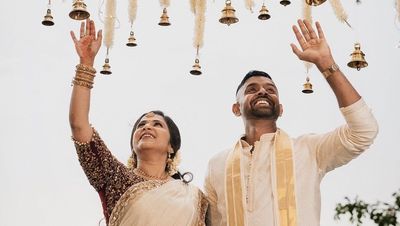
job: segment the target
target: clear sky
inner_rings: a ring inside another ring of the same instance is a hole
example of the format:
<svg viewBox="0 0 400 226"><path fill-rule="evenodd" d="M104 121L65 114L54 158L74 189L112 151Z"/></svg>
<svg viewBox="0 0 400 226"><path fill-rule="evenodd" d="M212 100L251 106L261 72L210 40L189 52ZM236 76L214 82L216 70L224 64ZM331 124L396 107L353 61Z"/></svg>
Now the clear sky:
<svg viewBox="0 0 400 226"><path fill-rule="evenodd" d="M181 171L191 171L195 176L194 184L202 186L208 159L218 152L232 146L243 131L242 121L231 113L235 90L244 74L253 69L266 70L274 79L279 89L284 111L283 117L279 119L278 125L294 137L310 132L317 133L329 131L344 123L334 96L327 83L314 66L309 75L314 86L314 94L306 95L300 92L306 76L304 66L291 51L289 44L296 41L290 28L302 14L302 1L294 1L287 7L280 6L279 1L265 1L271 13L271 19L263 22L257 19L261 1L257 1L254 14L244 8L244 1L232 1L240 21L228 27L217 22L224 4L223 0L207 1L204 48L199 52L203 75L196 77L189 74L196 53L192 45L194 18L190 11L189 1L171 1L169 12L171 27L161 27L157 25L161 11L158 1L138 1L139 7L134 29L138 46L133 48L125 46L129 33L127 1L118 1L117 11L119 23L110 57L113 74L109 76L98 74L92 94L90 120L117 158L125 162L130 154L129 137L134 120L144 112L155 109L162 109L175 120L183 134ZM52 7L55 26L46 28L41 23L46 10L47 1L1 1L0 84L0 225L9 226L23 225L52 226L95 226L102 217L100 201L95 191L89 184L79 164L70 135L68 116L71 82L78 59L69 35L70 30L79 31L79 22L70 19L71 1L54 1ZM322 201L321 226L349 225L345 221L338 223L333 220L335 204L348 196L353 198L357 195L367 201L390 200L390 194L400 188L400 155L397 141L400 137L399 103L400 63L400 48L396 48L400 40L399 22L396 28L394 1L364 1L357 6L353 0L342 1L353 30L337 20L328 2L313 9L313 18L321 22L337 63L372 109L380 125L380 133L371 148L358 158L326 175L321 184ZM355 41L360 41L369 66L359 72L346 66ZM87 0L88 8L98 27L102 27L98 14L99 1ZM94 64L99 72L104 61L106 50L102 47Z"/></svg>

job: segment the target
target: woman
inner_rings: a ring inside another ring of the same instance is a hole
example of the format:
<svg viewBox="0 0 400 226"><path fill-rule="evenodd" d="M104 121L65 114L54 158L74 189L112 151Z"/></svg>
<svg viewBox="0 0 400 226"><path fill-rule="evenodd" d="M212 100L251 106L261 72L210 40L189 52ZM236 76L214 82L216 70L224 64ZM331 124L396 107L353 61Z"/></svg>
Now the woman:
<svg viewBox="0 0 400 226"><path fill-rule="evenodd" d="M179 131L173 120L159 111L154 111L143 114L136 122L133 128L131 138L132 157L130 159L130 164L126 166L113 157L96 130L90 126L88 117L90 102L90 91L92 87L96 71L93 67L94 60L102 41L102 34L101 29L96 36L95 25L91 19L81 24L79 41L72 30L71 34L76 50L80 58L80 63L76 67L76 74L73 81L73 88L70 107L70 123L73 137L81 165L91 184L99 194L102 203L104 216L108 225L113 226L144 225L142 226L163 225L169 226L174 225L204 225L206 208L208 204L202 192L197 188L188 184L191 178L184 180L182 176L176 169L178 158L178 153L181 143Z"/></svg>

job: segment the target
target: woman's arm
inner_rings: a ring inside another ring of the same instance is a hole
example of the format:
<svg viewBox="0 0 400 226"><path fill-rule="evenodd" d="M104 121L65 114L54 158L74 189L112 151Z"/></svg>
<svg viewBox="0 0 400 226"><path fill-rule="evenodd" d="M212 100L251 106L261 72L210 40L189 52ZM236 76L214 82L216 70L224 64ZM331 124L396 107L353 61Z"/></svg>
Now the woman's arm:
<svg viewBox="0 0 400 226"><path fill-rule="evenodd" d="M90 96L90 88L79 84L80 83L74 83L70 104L69 119L73 137L78 141L83 142L90 141L93 131L90 125L89 120ZM99 30L96 37L95 23L89 19L81 23L80 34L80 40L77 39L73 31L70 32L72 38L75 45L76 51L80 59L80 65L90 70L94 70L93 66L95 57L101 46L102 38L102 31Z"/></svg>

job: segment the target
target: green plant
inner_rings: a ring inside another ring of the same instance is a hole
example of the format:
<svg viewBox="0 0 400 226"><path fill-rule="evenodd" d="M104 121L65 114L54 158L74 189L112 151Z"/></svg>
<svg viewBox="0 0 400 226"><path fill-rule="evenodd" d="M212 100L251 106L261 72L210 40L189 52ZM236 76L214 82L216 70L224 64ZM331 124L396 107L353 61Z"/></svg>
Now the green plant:
<svg viewBox="0 0 400 226"><path fill-rule="evenodd" d="M358 226L362 225L365 219L369 218L371 220L378 226L400 226L400 222L398 220L398 215L400 218L400 190L392 194L392 197L395 199L393 204L388 203L379 201L373 204L369 204L361 200L357 197L352 201L347 197L345 197L346 202L344 204L340 203L337 204L335 210L335 220L340 220L341 215L349 215L349 220L352 224L356 224Z"/></svg>

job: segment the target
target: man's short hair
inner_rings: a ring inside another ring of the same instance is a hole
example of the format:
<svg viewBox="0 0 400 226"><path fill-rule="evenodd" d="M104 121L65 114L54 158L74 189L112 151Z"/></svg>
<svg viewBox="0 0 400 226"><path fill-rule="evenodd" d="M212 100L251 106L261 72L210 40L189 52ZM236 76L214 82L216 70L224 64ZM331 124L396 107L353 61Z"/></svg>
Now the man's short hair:
<svg viewBox="0 0 400 226"><path fill-rule="evenodd" d="M267 73L263 71L253 70L252 70L248 72L242 80L238 86L236 92L236 96L239 90L249 78L257 76L260 76L268 78L272 80L271 76Z"/></svg>

